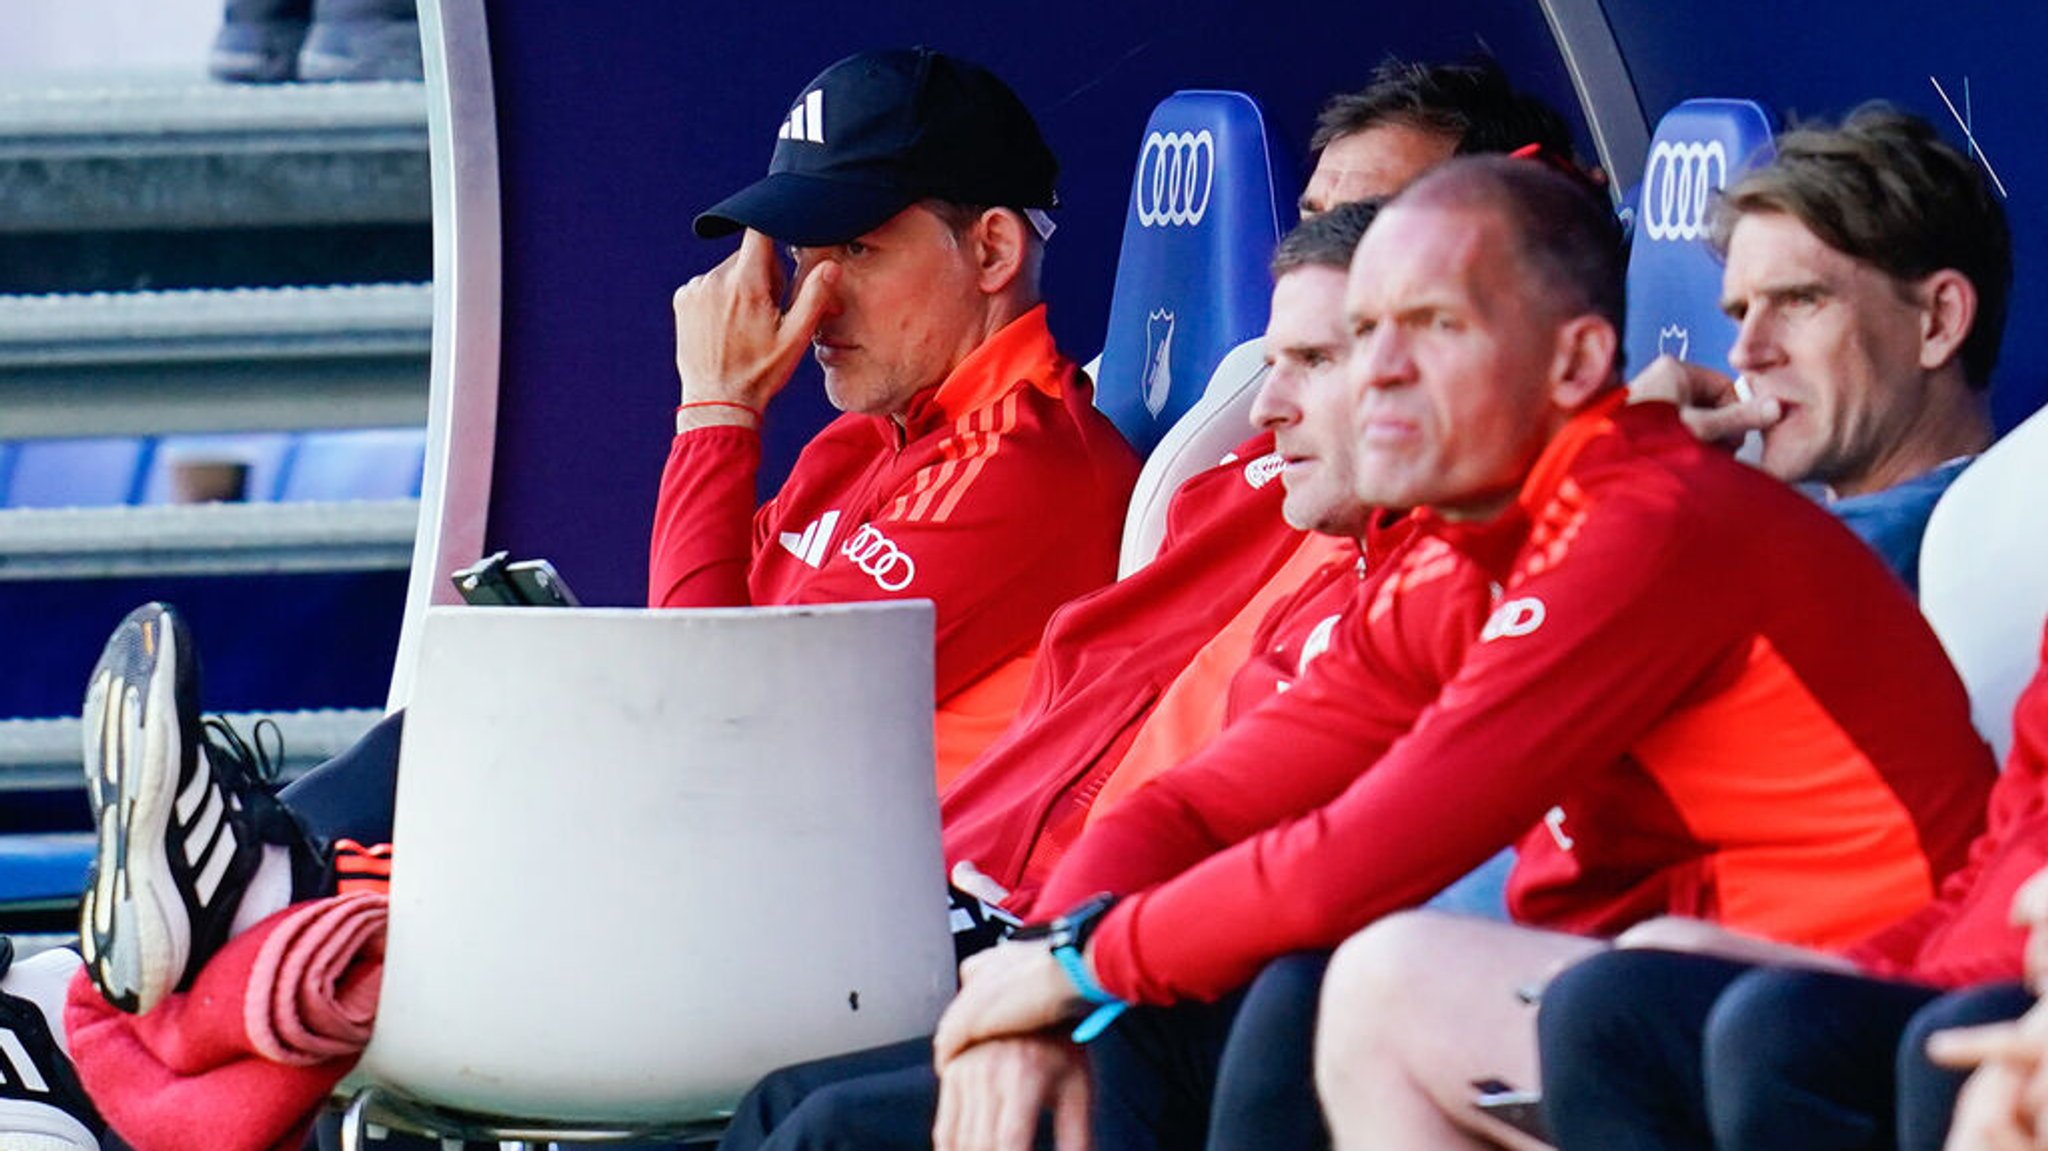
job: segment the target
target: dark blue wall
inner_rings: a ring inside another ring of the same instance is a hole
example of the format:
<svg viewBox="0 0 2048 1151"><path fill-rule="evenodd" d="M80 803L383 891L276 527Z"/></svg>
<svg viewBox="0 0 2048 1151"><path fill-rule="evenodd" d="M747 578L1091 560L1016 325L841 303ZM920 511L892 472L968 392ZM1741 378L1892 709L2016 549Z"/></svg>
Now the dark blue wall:
<svg viewBox="0 0 2048 1151"><path fill-rule="evenodd" d="M505 390L489 546L552 556L588 602L638 603L644 595L645 534L675 404L668 298L676 285L722 258L732 245L696 242L687 232L691 214L760 173L789 100L822 67L851 51L922 42L980 60L1006 78L1032 107L1063 163L1061 229L1051 248L1047 286L1056 334L1078 359L1098 351L1123 208L1142 128L1153 103L1179 87L1232 87L1258 96L1279 134L1299 152L1316 106L1332 91L1359 86L1384 52L1436 60L1492 48L1522 83L1569 109L1572 92L1534 4L1471 0L1349 9L1237 2L1134 6L1060 0L1031 6L846 4L806 0L745 7L616 0L567 4L496 3L489 10L499 97L505 242ZM824 411L808 372L774 414L779 469Z"/></svg>
<svg viewBox="0 0 2048 1151"><path fill-rule="evenodd" d="M2001 428L2010 426L2048 399L2048 355L2032 335L2031 318L2048 304L2048 200L2048 158L2037 118L2048 110L2048 70L2041 57L2048 44L2048 5L2026 0L1813 0L1794 6L1760 0L1717 0L1712 4L1673 4L1665 0L1603 0L1646 112L1652 120L1688 96L1744 96L1773 105L1781 115L1836 118L1862 100L1880 97L1936 121L1959 146L1963 135L1928 79L1934 75L1961 109L1967 82L1974 133L2011 196L2006 205L2015 232L2016 285L1993 397Z"/></svg>

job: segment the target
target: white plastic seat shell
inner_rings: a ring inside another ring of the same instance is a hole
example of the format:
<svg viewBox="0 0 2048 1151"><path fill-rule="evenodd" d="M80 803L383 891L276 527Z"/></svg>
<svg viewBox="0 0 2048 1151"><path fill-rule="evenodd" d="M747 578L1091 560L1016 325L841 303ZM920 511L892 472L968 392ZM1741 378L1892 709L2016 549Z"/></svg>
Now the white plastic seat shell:
<svg viewBox="0 0 2048 1151"><path fill-rule="evenodd" d="M706 611L436 608L427 613L401 761L388 953L379 1018L358 1078L437 1106L525 1119L655 1123L695 1120L726 1110L761 1073L791 1062L927 1034L954 987L933 778L931 606L912 603Z"/></svg>
<svg viewBox="0 0 2048 1151"><path fill-rule="evenodd" d="M1938 502L1924 534L1920 564L1920 603L1970 693L1974 721L2002 763L2011 746L2013 704L2038 667L2044 619L2048 619L2048 499L2048 410L2024 420L1964 470Z"/></svg>

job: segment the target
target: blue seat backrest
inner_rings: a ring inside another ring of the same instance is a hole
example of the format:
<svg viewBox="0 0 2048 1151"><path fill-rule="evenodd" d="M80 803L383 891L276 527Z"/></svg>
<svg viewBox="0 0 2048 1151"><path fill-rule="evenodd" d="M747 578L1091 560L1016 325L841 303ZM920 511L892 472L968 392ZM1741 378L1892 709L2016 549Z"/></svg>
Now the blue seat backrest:
<svg viewBox="0 0 2048 1151"><path fill-rule="evenodd" d="M1768 161L1773 154L1774 119L1762 106L1747 100L1695 99L1682 102L1659 121L1640 186L1630 195L1636 206L1631 254L1627 272L1628 311L1625 353L1631 375L1663 352L1724 371L1737 327L1719 308L1722 266L1710 245L1706 225L1707 208L1714 195L1748 168Z"/></svg>
<svg viewBox="0 0 2048 1151"><path fill-rule="evenodd" d="M282 501L390 500L418 497L424 464L425 432L417 428L331 430L302 434L290 460L278 497Z"/></svg>
<svg viewBox="0 0 2048 1151"><path fill-rule="evenodd" d="M16 445L14 462L7 486L7 507L44 508L121 505L135 502L154 443L143 437L24 440Z"/></svg>
<svg viewBox="0 0 2048 1151"><path fill-rule="evenodd" d="M1180 91L1159 104L1146 127L1133 180L1097 385L1097 403L1138 451L1145 454L1202 393L1218 363L1231 348L1264 332L1271 289L1266 266L1278 237L1293 220L1295 190L1276 179L1273 150L1258 103L1240 92Z"/></svg>
<svg viewBox="0 0 2048 1151"><path fill-rule="evenodd" d="M8 506L6 499L17 449L13 442L0 442L0 507Z"/></svg>
<svg viewBox="0 0 2048 1151"><path fill-rule="evenodd" d="M142 489L141 502L145 504L171 503L178 498L173 477L181 466L209 462L238 463L247 469L242 502L267 502L275 500L295 438L288 432L209 435L172 435L160 437Z"/></svg>

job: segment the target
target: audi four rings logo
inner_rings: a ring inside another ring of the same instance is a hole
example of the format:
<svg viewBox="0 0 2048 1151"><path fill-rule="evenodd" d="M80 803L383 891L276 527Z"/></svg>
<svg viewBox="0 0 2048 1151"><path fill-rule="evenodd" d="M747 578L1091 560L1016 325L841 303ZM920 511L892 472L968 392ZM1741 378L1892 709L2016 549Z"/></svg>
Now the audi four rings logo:
<svg viewBox="0 0 2048 1151"><path fill-rule="evenodd" d="M896 592L906 588L915 578L916 568L914 561L886 536L870 524L863 524L842 547L841 555L847 558L860 570L871 576L883 591Z"/></svg>
<svg viewBox="0 0 2048 1151"><path fill-rule="evenodd" d="M1142 227L1190 226L1199 225L1209 204L1215 177L1215 148L1213 134L1207 128L1198 132L1149 133L1142 148L1136 190L1138 220Z"/></svg>
<svg viewBox="0 0 2048 1151"><path fill-rule="evenodd" d="M1640 221L1650 241L1694 241L1706 236L1706 215L1712 193L1726 185L1728 164L1721 141L1675 143L1667 141L1658 143L1652 150L1643 186Z"/></svg>

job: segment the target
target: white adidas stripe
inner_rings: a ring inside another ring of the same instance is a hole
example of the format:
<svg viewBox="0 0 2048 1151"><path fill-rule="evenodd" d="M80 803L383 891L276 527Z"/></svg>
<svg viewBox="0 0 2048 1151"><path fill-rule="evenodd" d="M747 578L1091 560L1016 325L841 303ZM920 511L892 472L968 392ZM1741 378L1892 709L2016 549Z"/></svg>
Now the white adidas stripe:
<svg viewBox="0 0 2048 1151"><path fill-rule="evenodd" d="M232 862L238 843L232 824L225 821L227 802L209 769L194 773L193 779L174 801L174 814L185 828L183 846L186 865L199 865L195 894L202 906L210 906Z"/></svg>
<svg viewBox="0 0 2048 1151"><path fill-rule="evenodd" d="M14 1031L0 1029L0 1052L4 1052L5 1057L23 1086L30 1091L47 1095L50 1090L48 1083L39 1072L24 1045ZM0 1074L0 1083L6 1082L5 1074Z"/></svg>

